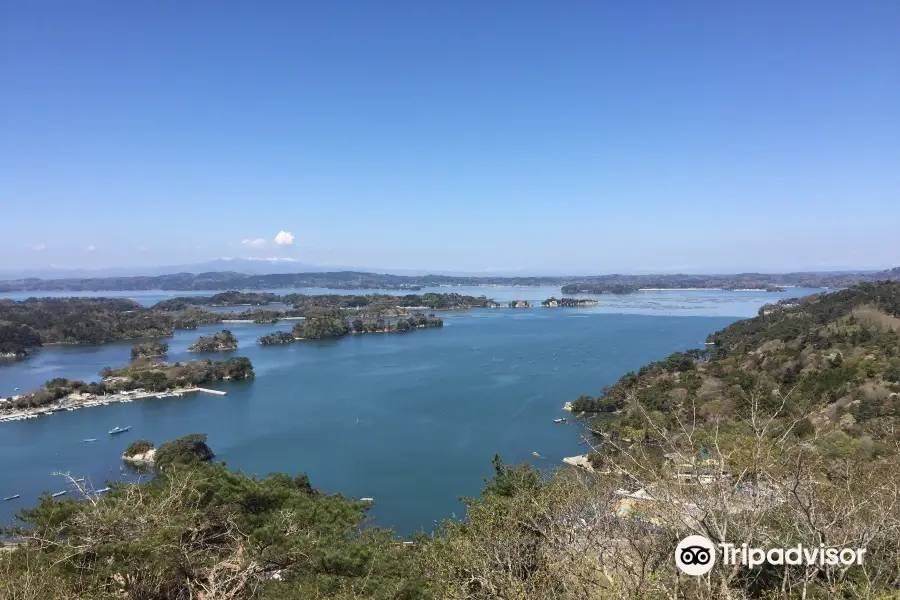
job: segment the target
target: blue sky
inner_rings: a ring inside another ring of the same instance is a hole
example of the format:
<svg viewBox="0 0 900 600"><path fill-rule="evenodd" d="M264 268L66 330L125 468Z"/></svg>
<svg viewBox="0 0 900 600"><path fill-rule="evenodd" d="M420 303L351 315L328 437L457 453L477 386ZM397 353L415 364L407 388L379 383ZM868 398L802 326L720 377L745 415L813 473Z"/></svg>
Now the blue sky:
<svg viewBox="0 0 900 600"><path fill-rule="evenodd" d="M190 263L224 256L292 259L306 263L391 269L575 272L776 270L900 266L900 1L841 1L537 2L518 0L439 2L95 2L0 0L0 182L2 267L89 267Z"/></svg>

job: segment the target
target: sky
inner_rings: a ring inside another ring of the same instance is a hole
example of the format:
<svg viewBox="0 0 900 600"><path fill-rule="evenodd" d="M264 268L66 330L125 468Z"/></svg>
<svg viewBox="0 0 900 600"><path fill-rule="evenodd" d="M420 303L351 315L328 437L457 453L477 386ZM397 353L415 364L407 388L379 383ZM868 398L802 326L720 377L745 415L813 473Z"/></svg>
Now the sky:
<svg viewBox="0 0 900 600"><path fill-rule="evenodd" d="M900 265L900 6L896 0L613 2L504 0L296 2L0 0L0 269L187 264L228 257L386 270L559 273L784 271L805 269L881 268Z"/></svg>

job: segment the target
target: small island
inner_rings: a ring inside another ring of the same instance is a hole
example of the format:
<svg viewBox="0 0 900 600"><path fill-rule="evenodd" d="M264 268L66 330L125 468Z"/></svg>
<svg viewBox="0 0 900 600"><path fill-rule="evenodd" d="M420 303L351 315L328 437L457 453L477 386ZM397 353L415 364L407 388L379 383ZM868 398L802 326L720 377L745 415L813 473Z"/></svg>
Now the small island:
<svg viewBox="0 0 900 600"><path fill-rule="evenodd" d="M153 466L158 469L165 468L174 464L186 465L213 460L215 454L208 445L206 434L196 434L187 435L162 445L157 449L152 442L145 440L139 440L132 443L128 446L122 456L122 460L140 467L148 467Z"/></svg>
<svg viewBox="0 0 900 600"><path fill-rule="evenodd" d="M560 298L551 297L541 302L541 307L583 307L596 306L600 304L600 302L592 299Z"/></svg>
<svg viewBox="0 0 900 600"><path fill-rule="evenodd" d="M508 308L532 308L533 304L529 301L523 300L513 300L508 303Z"/></svg>
<svg viewBox="0 0 900 600"><path fill-rule="evenodd" d="M230 351L238 348L238 342L234 335L228 330L223 330L210 336L200 336L197 341L187 349L191 352L207 352Z"/></svg>
<svg viewBox="0 0 900 600"><path fill-rule="evenodd" d="M258 339L257 343L264 346L269 345L278 345L291 343L295 341L293 335L289 332L279 331L271 334L265 335Z"/></svg>
<svg viewBox="0 0 900 600"><path fill-rule="evenodd" d="M137 344L131 348L131 359L133 361L139 358L149 358L163 356L167 354L168 348L168 343L160 342L147 342L149 343Z"/></svg>
<svg viewBox="0 0 900 600"><path fill-rule="evenodd" d="M122 460L137 466L153 466L156 449L153 443L146 440L137 440L129 445L123 453Z"/></svg>

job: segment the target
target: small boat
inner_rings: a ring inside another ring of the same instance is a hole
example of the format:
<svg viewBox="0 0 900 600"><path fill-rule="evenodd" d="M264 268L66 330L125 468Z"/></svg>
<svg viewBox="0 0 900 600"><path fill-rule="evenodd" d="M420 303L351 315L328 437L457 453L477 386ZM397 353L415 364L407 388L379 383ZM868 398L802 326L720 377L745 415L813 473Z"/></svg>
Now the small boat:
<svg viewBox="0 0 900 600"><path fill-rule="evenodd" d="M554 419L554 423L566 423L568 419L564 418L556 418L558 419Z"/></svg>
<svg viewBox="0 0 900 600"><path fill-rule="evenodd" d="M104 493L109 491L110 489L109 487L105 487L105 488L98 490L96 490L96 493Z"/></svg>
<svg viewBox="0 0 900 600"><path fill-rule="evenodd" d="M360 499L361 502L367 502L372 503L374 502L374 498L369 497L365 497Z"/></svg>
<svg viewBox="0 0 900 600"><path fill-rule="evenodd" d="M127 426L123 428L117 426L108 432L111 435L119 434L130 430L130 426Z"/></svg>
<svg viewBox="0 0 900 600"><path fill-rule="evenodd" d="M3 500L5 501L9 501L20 498L20 495L16 494L8 497L4 497Z"/></svg>
<svg viewBox="0 0 900 600"><path fill-rule="evenodd" d="M96 440L96 438L91 438L87 439L84 439L84 442L88 443L97 441Z"/></svg>
<svg viewBox="0 0 900 600"><path fill-rule="evenodd" d="M51 497L54 498L67 494L66 493L68 492L65 490L52 494Z"/></svg>

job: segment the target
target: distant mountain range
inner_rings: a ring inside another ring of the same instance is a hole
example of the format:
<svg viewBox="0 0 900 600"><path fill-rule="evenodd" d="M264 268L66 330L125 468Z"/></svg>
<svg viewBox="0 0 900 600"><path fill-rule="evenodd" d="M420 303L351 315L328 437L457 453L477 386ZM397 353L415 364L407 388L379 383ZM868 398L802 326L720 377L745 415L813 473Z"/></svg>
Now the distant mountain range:
<svg viewBox="0 0 900 600"><path fill-rule="evenodd" d="M0 281L0 292L151 290L176 290L283 289L310 287L340 289L417 289L449 285L470 286L500 285L541 286L563 286L568 293L603 293L613 287L629 286L633 288L721 288L730 289L763 288L774 289L785 286L820 288L838 288L869 281L900 279L900 266L886 271L866 272L761 274L747 273L728 275L667 274L627 275L619 274L588 276L527 276L513 277L495 276L415 275L384 274L361 271L313 271L298 273L250 273L233 270L225 271L186 272L151 275L102 276L50 278L22 277ZM225 261L230 266L241 266L242 262Z"/></svg>
<svg viewBox="0 0 900 600"><path fill-rule="evenodd" d="M69 269L52 266L24 269L0 269L0 279L23 279L28 278L51 279L93 278L143 276L157 276L176 273L233 272L248 274L271 274L297 272L315 272L341 270L353 270L348 267L340 266L328 266L324 267L305 263L291 259L258 259L236 258L220 258L200 263L136 267L113 267L93 269Z"/></svg>

